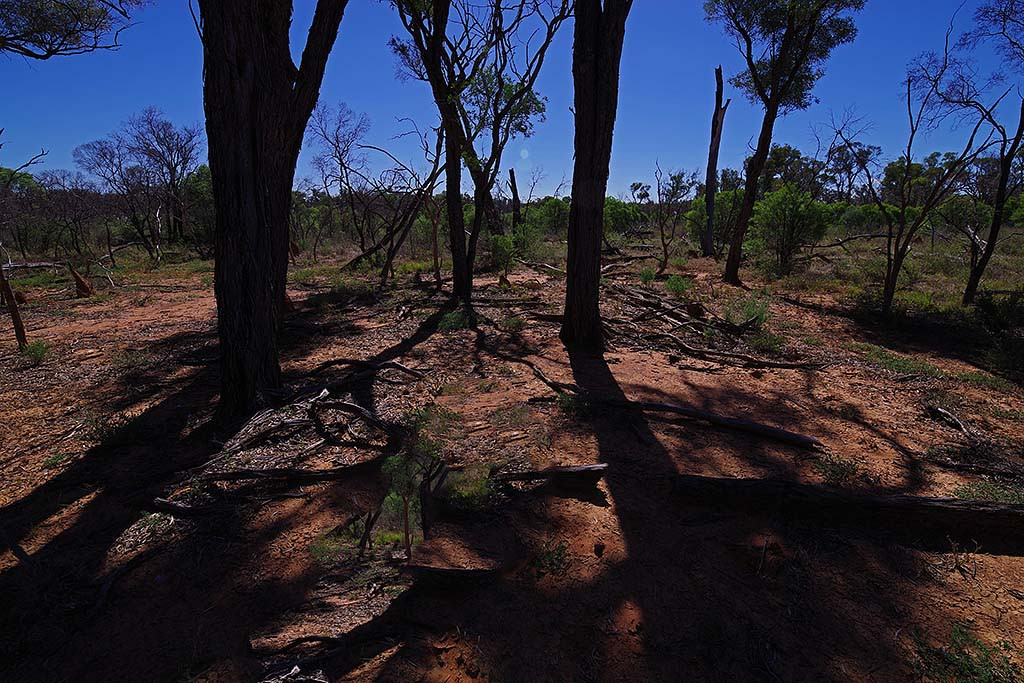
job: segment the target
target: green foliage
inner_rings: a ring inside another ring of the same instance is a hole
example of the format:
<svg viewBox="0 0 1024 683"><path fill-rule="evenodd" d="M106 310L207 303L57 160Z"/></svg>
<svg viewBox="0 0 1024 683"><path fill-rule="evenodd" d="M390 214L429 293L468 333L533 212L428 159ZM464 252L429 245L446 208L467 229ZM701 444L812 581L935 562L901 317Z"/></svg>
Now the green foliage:
<svg viewBox="0 0 1024 683"><path fill-rule="evenodd" d="M665 284L665 289L671 294L676 297L681 298L688 295L692 291L695 286L694 280L677 275L670 275Z"/></svg>
<svg viewBox="0 0 1024 683"><path fill-rule="evenodd" d="M771 304L771 293L767 290L753 292L730 300L725 309L724 316L727 321L734 325L743 325L753 331L761 330L769 318L769 312Z"/></svg>
<svg viewBox="0 0 1024 683"><path fill-rule="evenodd" d="M604 205L604 229L606 234L612 232L621 234L634 230L645 222L644 213L634 204L625 202L613 197L606 197Z"/></svg>
<svg viewBox="0 0 1024 683"><path fill-rule="evenodd" d="M856 462L837 455L827 454L812 464L812 468L828 485L837 487L849 484L860 474L860 468Z"/></svg>
<svg viewBox="0 0 1024 683"><path fill-rule="evenodd" d="M746 340L749 346L756 351L767 354L778 354L784 351L786 342L785 338L762 329L753 334Z"/></svg>
<svg viewBox="0 0 1024 683"><path fill-rule="evenodd" d="M470 309L461 308L444 314L438 324L438 329L445 331L454 331L473 328L476 323L476 314Z"/></svg>
<svg viewBox="0 0 1024 683"><path fill-rule="evenodd" d="M342 538L335 534L331 533L325 533L317 536L310 544L309 548L310 554L317 565L325 569L334 566L340 558L344 550L345 546Z"/></svg>
<svg viewBox="0 0 1024 683"><path fill-rule="evenodd" d="M655 270L650 267L645 267L639 271L638 276L641 282L645 286L650 286L654 282L656 275Z"/></svg>
<svg viewBox="0 0 1024 683"><path fill-rule="evenodd" d="M499 328L510 333L520 333L526 326L526 322L522 317L516 316L511 316L506 318L499 323Z"/></svg>
<svg viewBox="0 0 1024 683"><path fill-rule="evenodd" d="M857 33L853 18L846 13L859 11L865 5L864 0L827 0L820 2L794 2L787 0L707 0L704 5L707 21L722 24L727 35L742 44L745 35L751 39L752 63L749 68L731 79L732 84L739 89L754 103L778 102L783 112L806 108L814 102L811 90L824 73L823 65L834 48L853 41Z"/></svg>
<svg viewBox="0 0 1024 683"><path fill-rule="evenodd" d="M915 631L913 635L916 660L913 665L920 676L944 683L1015 683L1024 677L1024 671L1012 660L1011 655L1021 655L1009 642L1001 641L991 648L981 641L963 624L956 624L951 628L950 641L944 648L930 645L919 632Z"/></svg>
<svg viewBox="0 0 1024 683"><path fill-rule="evenodd" d="M512 268L516 259L519 255L516 246L514 235L506 233L501 235L496 234L491 236L490 246L492 259L495 265L502 273L506 277Z"/></svg>
<svg viewBox="0 0 1024 683"><path fill-rule="evenodd" d="M43 460L42 465L44 469L53 469L68 461L74 457L72 453L64 452L66 453L58 453L52 454Z"/></svg>
<svg viewBox="0 0 1024 683"><path fill-rule="evenodd" d="M530 561L530 566L535 572L538 579L546 575L560 576L565 574L571 564L568 554L568 547L564 541L560 541L556 544L546 541L542 550Z"/></svg>
<svg viewBox="0 0 1024 683"><path fill-rule="evenodd" d="M716 194L712 244L714 252L717 256L721 256L731 241L742 204L744 194L742 189L719 190ZM706 203L701 199L692 203L690 211L686 214L687 222L690 228L690 237L694 244L700 244L707 221Z"/></svg>
<svg viewBox="0 0 1024 683"><path fill-rule="evenodd" d="M50 351L50 346L45 340L35 340L28 343L26 347L21 352L23 356L29 360L30 364L34 367L40 365L48 355Z"/></svg>
<svg viewBox="0 0 1024 683"><path fill-rule="evenodd" d="M960 499L1024 505L1024 486L1003 485L987 480L982 480L961 485L953 491L953 495Z"/></svg>
<svg viewBox="0 0 1024 683"><path fill-rule="evenodd" d="M866 343L852 343L843 345L846 349L862 354L864 360L877 367L901 374L912 375L919 375L938 378L944 376L943 372L936 366L926 361L893 353L882 347Z"/></svg>
<svg viewBox="0 0 1024 683"><path fill-rule="evenodd" d="M491 481L488 468L484 465L479 464L468 467L464 471L454 472L449 476L446 496L449 504L458 511L469 512L478 511L487 507L491 494Z"/></svg>
<svg viewBox="0 0 1024 683"><path fill-rule="evenodd" d="M786 183L779 189L766 195L755 207L753 222L756 233L775 257L777 272L782 275L787 275L792 271L794 258L803 244L813 244L823 237L827 228L827 211L824 205L811 199L810 193L798 191L794 185Z"/></svg>
<svg viewBox="0 0 1024 683"><path fill-rule="evenodd" d="M531 230L540 235L559 236L565 234L568 226L569 204L565 199L550 196L524 207L524 220Z"/></svg>

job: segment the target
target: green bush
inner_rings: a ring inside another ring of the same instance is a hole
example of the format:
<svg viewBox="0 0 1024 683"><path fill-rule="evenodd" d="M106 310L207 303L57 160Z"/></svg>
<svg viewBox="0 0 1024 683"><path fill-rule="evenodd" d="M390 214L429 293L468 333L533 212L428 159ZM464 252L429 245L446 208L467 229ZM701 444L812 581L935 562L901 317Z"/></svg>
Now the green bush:
<svg viewBox="0 0 1024 683"><path fill-rule="evenodd" d="M27 345L21 352L23 356L29 360L30 364L34 367L40 365L49 353L50 347L48 343L43 340L34 340Z"/></svg>
<svg viewBox="0 0 1024 683"><path fill-rule="evenodd" d="M645 286L650 286L653 282L656 275L654 269L649 267L645 267L639 271L638 276L641 282Z"/></svg>
<svg viewBox="0 0 1024 683"><path fill-rule="evenodd" d="M812 244L819 241L826 233L828 212L824 204L814 201L809 193L800 191L787 182L779 189L766 195L755 207L753 222L756 233L775 257L778 274L787 275L793 270L794 258L804 244Z"/></svg>
<svg viewBox="0 0 1024 683"><path fill-rule="evenodd" d="M769 318L769 311L771 303L771 294L767 289L759 292L752 292L746 296L732 299L726 307L724 314L727 321L734 325L746 325L750 330L757 331L761 330Z"/></svg>
<svg viewBox="0 0 1024 683"><path fill-rule="evenodd" d="M665 283L665 287L668 292L674 296L681 298L687 295L693 290L695 283L691 280L678 275L671 275Z"/></svg>
<svg viewBox="0 0 1024 683"><path fill-rule="evenodd" d="M472 328L476 322L476 317L473 311L468 309L460 308L460 309L448 312L441 319L439 323L438 328L443 331L454 331Z"/></svg>

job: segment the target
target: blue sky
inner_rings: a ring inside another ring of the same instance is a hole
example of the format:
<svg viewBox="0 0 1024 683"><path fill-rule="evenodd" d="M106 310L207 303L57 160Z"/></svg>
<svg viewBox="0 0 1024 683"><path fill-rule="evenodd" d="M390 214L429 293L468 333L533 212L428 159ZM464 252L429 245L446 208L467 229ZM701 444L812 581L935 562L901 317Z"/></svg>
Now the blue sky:
<svg viewBox="0 0 1024 683"><path fill-rule="evenodd" d="M20 58L0 57L0 79L5 94L0 102L0 127L6 128L0 166L13 166L43 148L49 151L45 168L71 168L73 147L109 133L135 112L154 105L177 123L202 123L202 51L186 1L158 0L136 16L137 24L123 34L120 51L31 62ZM714 67L721 62L728 77L742 68L740 56L718 26L705 24L700 0L637 0L628 21L609 194L621 194L636 180L650 180L656 160L664 168L702 170L706 159ZM947 24L962 0L870 0L858 19L860 34L854 43L837 49L815 91L821 104L786 117L777 127L775 139L813 153L812 126L826 124L831 113L853 108L873 125L868 141L896 156L905 132L905 111L901 103L901 83L907 62L924 49L940 49ZM436 116L428 88L422 83L398 81L387 40L402 29L386 1L351 0L326 75L320 101L333 104L342 101L371 118L370 141L414 162L417 152L411 141L393 139L409 127L399 118L412 118L423 128L434 125ZM531 139L512 141L504 159L515 166L522 184L538 166L546 176L538 191L545 194L571 178L572 148L571 24L567 24L552 49L538 85L548 100L548 117ZM726 86L733 99L726 122L721 165L738 167L758 133L761 111ZM292 36L299 51L314 4L313 0L297 1ZM933 133L924 145L935 149L954 145L964 131L944 130ZM977 0L967 0L957 20L966 29ZM296 181L309 173L310 150L302 151ZM977 55L984 69L999 66L990 52Z"/></svg>

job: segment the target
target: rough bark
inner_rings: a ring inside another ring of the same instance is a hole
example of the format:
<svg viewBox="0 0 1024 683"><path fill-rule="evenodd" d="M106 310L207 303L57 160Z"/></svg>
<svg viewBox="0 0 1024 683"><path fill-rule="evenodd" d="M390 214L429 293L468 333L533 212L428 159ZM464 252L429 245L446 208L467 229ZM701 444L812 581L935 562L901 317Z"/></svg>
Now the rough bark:
<svg viewBox="0 0 1024 683"><path fill-rule="evenodd" d="M739 270L741 264L743 243L757 197L759 184L770 150L774 126L779 112L778 104L770 103L766 108L756 149L747 164L745 186L743 200L731 240L724 276L725 281L734 284L740 284Z"/></svg>
<svg viewBox="0 0 1024 683"><path fill-rule="evenodd" d="M575 155L572 194L569 216L566 293L561 339L566 343L581 348L600 349L603 344L599 307L600 253L603 230L603 213L617 105L620 64L626 21L633 0L605 0L603 8L601 0L580 0L576 6L573 49L575 128L574 145Z"/></svg>
<svg viewBox="0 0 1024 683"><path fill-rule="evenodd" d="M204 100L208 146L216 213L215 276L221 360L220 420L230 423L258 409L265 390L280 388L281 380L276 337L284 304L289 241L288 220L295 165L308 119L316 102L327 58L334 43L347 0L319 0L299 67L292 62L289 37L292 8L289 2L226 0L200 0L204 51Z"/></svg>
<svg viewBox="0 0 1024 683"><path fill-rule="evenodd" d="M705 200L707 216L707 221L702 239L702 254L705 258L714 256L714 225L715 201L718 188L718 163L725 115L731 100L727 100L723 105L724 90L722 66L715 68L716 88L715 108L711 120L711 133L705 185Z"/></svg>

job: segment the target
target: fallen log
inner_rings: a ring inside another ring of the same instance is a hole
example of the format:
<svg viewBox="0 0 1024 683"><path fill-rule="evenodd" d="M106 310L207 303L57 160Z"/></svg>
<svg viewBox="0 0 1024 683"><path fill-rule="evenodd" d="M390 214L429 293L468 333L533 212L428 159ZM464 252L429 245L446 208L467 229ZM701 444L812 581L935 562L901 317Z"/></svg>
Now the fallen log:
<svg viewBox="0 0 1024 683"><path fill-rule="evenodd" d="M237 481L255 479L275 479L298 483L311 483L336 480L348 477L361 470L379 467L383 460L381 456L348 465L334 468L318 469L270 468L261 470L247 469L241 469L210 473L198 477L199 480L208 482L223 481Z"/></svg>
<svg viewBox="0 0 1024 683"><path fill-rule="evenodd" d="M836 490L821 486L778 480L716 478L677 474L672 481L673 494L686 502L735 511L798 519L822 526L863 532L873 537L890 538L902 544L949 553L955 546L975 553L1024 555L1024 506L944 498L933 498Z"/></svg>
<svg viewBox="0 0 1024 683"><path fill-rule="evenodd" d="M497 473L491 478L496 482L523 482L544 481L558 487L577 488L592 488L596 486L599 480L605 476L608 467L607 463L576 466L558 466L537 470L518 472Z"/></svg>

